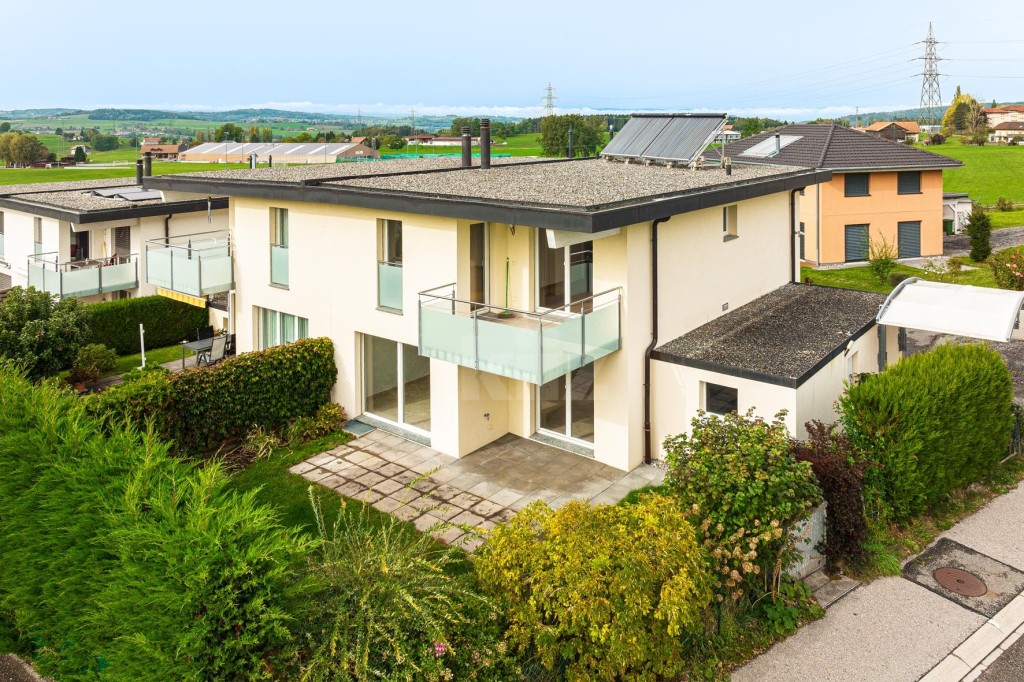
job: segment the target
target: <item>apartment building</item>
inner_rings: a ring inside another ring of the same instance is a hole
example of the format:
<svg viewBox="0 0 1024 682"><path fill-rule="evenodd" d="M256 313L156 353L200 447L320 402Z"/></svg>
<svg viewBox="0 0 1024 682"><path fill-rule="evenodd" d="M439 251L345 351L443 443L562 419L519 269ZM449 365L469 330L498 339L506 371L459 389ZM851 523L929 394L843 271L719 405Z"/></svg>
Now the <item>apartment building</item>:
<svg viewBox="0 0 1024 682"><path fill-rule="evenodd" d="M454 456L464 456L508 433L551 443L625 470L659 454L663 436L687 430L697 412L752 408L769 418L782 409L794 434L808 418L827 418L846 378L878 367L878 338L873 319L883 297L795 284L798 268L796 233L802 189L830 180L830 171L787 166L701 167L697 160L726 122L719 116L635 116L600 159L543 161L489 158L487 125L483 125L481 158L417 160L209 172L147 178L144 186L172 199L180 194L227 195L234 276L232 316L240 353L306 337L325 336L334 341L338 374L333 397L356 417ZM765 355L789 354L788 363L766 364ZM892 334L886 347L892 358L899 353ZM694 354L696 333L708 352ZM751 323L771 319L771 329Z"/></svg>
<svg viewBox="0 0 1024 682"><path fill-rule="evenodd" d="M0 186L0 291L15 286L33 286L59 296L71 296L90 302L154 294L174 289L178 296L203 307L211 294L230 291L232 286L228 255L227 198L190 196L167 201L159 191L142 189L139 178L128 178ZM214 273L211 266L219 257L222 272ZM173 255L177 270L172 275L170 259Z"/></svg>
<svg viewBox="0 0 1024 682"><path fill-rule="evenodd" d="M962 166L960 161L904 144L900 144L836 125L801 124L787 126L745 139L725 147L725 154L733 164L747 165L768 164L832 170L831 180L807 188L800 205L801 240L799 245L801 260L814 265L867 261L870 244L883 240L896 249L900 258L938 256L943 254L943 197L942 170ZM717 150L709 155L718 158Z"/></svg>

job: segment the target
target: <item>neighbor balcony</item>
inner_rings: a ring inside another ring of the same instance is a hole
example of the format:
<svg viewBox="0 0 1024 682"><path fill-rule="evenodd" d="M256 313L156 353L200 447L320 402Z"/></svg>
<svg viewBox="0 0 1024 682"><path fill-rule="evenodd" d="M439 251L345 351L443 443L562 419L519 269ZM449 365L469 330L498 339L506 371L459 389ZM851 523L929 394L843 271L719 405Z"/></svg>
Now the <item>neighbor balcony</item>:
<svg viewBox="0 0 1024 682"><path fill-rule="evenodd" d="M230 239L226 232L208 232L174 238L149 240L146 244L146 281L155 286L179 293L197 297L228 291L233 288L233 266Z"/></svg>
<svg viewBox="0 0 1024 682"><path fill-rule="evenodd" d="M558 309L531 312L455 299L455 285L446 285L419 293L419 354L482 371L536 384L543 384L611 353L621 348L620 309L621 288L614 288Z"/></svg>
<svg viewBox="0 0 1024 682"><path fill-rule="evenodd" d="M139 284L138 275L138 254L94 259L83 259L59 263L57 251L28 256L28 285L62 297L79 297L137 288Z"/></svg>

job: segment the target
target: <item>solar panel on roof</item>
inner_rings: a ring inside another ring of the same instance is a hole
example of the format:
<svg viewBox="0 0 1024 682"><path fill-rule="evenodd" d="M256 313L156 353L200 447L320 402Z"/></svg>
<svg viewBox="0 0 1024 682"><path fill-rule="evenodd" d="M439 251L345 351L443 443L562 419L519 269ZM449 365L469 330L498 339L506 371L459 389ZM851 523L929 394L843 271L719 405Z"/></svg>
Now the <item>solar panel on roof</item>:
<svg viewBox="0 0 1024 682"><path fill-rule="evenodd" d="M650 161L689 163L700 156L722 130L726 121L725 114L708 114L678 115L634 115L602 151L602 156Z"/></svg>
<svg viewBox="0 0 1024 682"><path fill-rule="evenodd" d="M765 158L773 156L777 153L775 135L770 137L740 153L739 156L748 156L752 157ZM791 135L779 135L778 146L779 151L784 148L800 139L803 136Z"/></svg>
<svg viewBox="0 0 1024 682"><path fill-rule="evenodd" d="M132 202L158 199L162 199L163 194L159 191L153 190L142 190L144 191L127 192L117 195L117 198Z"/></svg>
<svg viewBox="0 0 1024 682"><path fill-rule="evenodd" d="M136 191L141 191L142 187L121 187L117 188L96 189L91 191L92 195L101 197L110 198L129 192Z"/></svg>

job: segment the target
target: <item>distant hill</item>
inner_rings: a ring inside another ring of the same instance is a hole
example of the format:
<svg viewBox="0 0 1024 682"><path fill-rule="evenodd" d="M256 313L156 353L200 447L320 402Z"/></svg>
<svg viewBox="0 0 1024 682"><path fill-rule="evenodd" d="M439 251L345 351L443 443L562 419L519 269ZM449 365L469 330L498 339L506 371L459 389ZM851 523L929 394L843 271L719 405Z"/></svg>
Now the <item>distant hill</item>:
<svg viewBox="0 0 1024 682"><path fill-rule="evenodd" d="M78 109L56 108L50 109L31 109L0 111L0 119L9 119L43 118L53 116L61 116L85 113L83 110Z"/></svg>
<svg viewBox="0 0 1024 682"><path fill-rule="evenodd" d="M93 120L136 121L151 121L161 119L182 119L199 120L197 116L184 112L171 112L158 110L138 109L114 109L106 108L94 110L88 113L88 119Z"/></svg>

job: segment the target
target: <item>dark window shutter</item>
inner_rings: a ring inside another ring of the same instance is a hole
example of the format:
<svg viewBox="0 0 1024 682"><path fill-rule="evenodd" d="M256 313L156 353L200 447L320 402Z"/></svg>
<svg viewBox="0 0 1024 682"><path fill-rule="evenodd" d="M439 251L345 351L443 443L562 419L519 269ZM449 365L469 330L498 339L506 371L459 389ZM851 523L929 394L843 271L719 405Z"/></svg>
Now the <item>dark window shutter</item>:
<svg viewBox="0 0 1024 682"><path fill-rule="evenodd" d="M861 196L865 196L869 195L869 174L865 173L847 173L845 176L845 196L850 197Z"/></svg>
<svg viewBox="0 0 1024 682"><path fill-rule="evenodd" d="M868 259L868 225L847 225L845 228L845 262L863 261Z"/></svg>
<svg viewBox="0 0 1024 682"><path fill-rule="evenodd" d="M921 192L921 175L920 171L907 171L898 173L898 194L917 194Z"/></svg>
<svg viewBox="0 0 1024 682"><path fill-rule="evenodd" d="M921 225L920 221L914 221L912 222L902 222L898 223L898 254L900 258L913 258L920 257L921 253L920 242Z"/></svg>

